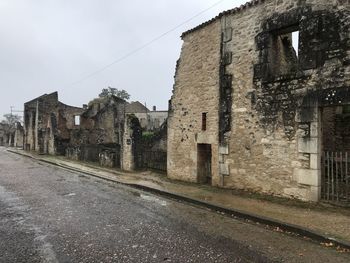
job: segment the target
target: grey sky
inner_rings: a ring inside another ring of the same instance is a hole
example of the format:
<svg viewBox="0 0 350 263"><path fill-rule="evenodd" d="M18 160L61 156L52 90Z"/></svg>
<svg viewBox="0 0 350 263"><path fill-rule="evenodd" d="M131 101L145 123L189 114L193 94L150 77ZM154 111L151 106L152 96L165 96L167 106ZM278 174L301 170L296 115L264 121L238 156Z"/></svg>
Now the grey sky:
<svg viewBox="0 0 350 263"><path fill-rule="evenodd" d="M58 91L60 101L75 106L80 106L97 96L101 89L110 86L127 90L131 95L131 99L146 102L149 107L155 105L160 109L167 109L167 102L171 95L176 61L179 56L182 42L180 38L181 33L215 16L222 11L233 8L246 2L246 0L224 0L218 5L149 46L119 63L92 77L73 85L77 81L139 47L172 28L178 25L219 1L220 0L154 0L150 1L136 0L0 0L0 115L8 113L12 105L17 110L23 110L23 103L45 93Z"/></svg>

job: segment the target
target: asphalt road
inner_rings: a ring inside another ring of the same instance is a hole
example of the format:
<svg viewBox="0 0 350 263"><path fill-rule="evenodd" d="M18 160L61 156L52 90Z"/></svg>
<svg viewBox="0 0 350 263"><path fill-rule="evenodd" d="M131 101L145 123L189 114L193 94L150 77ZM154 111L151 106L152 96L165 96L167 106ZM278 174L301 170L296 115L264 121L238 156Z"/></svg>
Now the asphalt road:
<svg viewBox="0 0 350 263"><path fill-rule="evenodd" d="M350 254L341 253L300 238L270 230L263 226L232 219L201 208L171 200L113 183L94 178L86 175L72 172L10 153L0 146L0 262L212 262L350 262Z"/></svg>

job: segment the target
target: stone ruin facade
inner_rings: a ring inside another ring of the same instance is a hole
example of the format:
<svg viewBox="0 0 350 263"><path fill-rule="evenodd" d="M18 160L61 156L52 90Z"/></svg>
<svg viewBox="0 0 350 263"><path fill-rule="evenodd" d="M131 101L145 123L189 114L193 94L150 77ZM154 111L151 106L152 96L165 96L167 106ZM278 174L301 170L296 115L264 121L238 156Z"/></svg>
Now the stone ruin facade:
<svg viewBox="0 0 350 263"><path fill-rule="evenodd" d="M14 138L14 144L13 146L18 148L22 148L23 150L24 144L24 129L21 123L19 122L18 121L15 125Z"/></svg>
<svg viewBox="0 0 350 263"><path fill-rule="evenodd" d="M9 128L9 125L4 123L0 123L0 146L7 146L9 142L9 136L8 132Z"/></svg>
<svg viewBox="0 0 350 263"><path fill-rule="evenodd" d="M10 142L12 146L22 147L29 151L35 151L41 154L62 155L74 160L98 163L102 166L118 168L129 171L146 168L160 168L166 171L166 136L164 125L158 128L159 132L153 137L152 141L145 142L142 138L142 131L148 131L147 125L143 128L137 115L139 107L130 107L130 105L143 106L140 102L131 104L124 100L115 96L96 98L82 108L65 105L57 99L59 95L55 92L50 94L45 94L24 104L24 128L18 123L13 134L13 138ZM164 121L164 112L156 116ZM7 137L1 141L9 141ZM153 154L148 154L151 149Z"/></svg>
<svg viewBox="0 0 350 263"><path fill-rule="evenodd" d="M75 124L75 116L79 116L83 112L82 108L65 105L58 100L58 93L55 92L50 94L46 94L30 101L24 104L24 146L25 150L35 151L40 154L51 154L64 155L67 147L70 141L70 135L71 131L78 128Z"/></svg>
<svg viewBox="0 0 350 263"><path fill-rule="evenodd" d="M123 156L122 154L125 124L125 108L127 103L125 100L112 96L91 100L79 117L79 124L76 129L72 130L70 134L70 141L69 146L66 150L66 156L72 159L86 161L99 162L101 166L122 168Z"/></svg>
<svg viewBox="0 0 350 263"><path fill-rule="evenodd" d="M7 123L0 123L0 146L14 147L23 148L24 132L24 130L20 122L17 122L11 125Z"/></svg>
<svg viewBox="0 0 350 263"><path fill-rule="evenodd" d="M167 168L169 178L208 184L221 187L240 189L311 201L319 201L322 195L324 181L322 153L326 151L345 151L350 148L350 126L349 122L350 102L350 0L253 0L242 6L222 13L211 20L182 34L183 44L180 58L177 64L173 94L171 99L168 123L168 155ZM293 48L294 35L299 35L298 48Z"/></svg>

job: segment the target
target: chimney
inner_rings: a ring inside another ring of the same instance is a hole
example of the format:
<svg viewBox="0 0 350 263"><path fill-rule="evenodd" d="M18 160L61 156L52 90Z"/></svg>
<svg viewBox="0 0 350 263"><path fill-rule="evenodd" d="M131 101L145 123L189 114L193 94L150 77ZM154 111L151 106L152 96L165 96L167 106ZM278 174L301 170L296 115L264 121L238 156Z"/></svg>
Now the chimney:
<svg viewBox="0 0 350 263"><path fill-rule="evenodd" d="M153 106L153 111L156 111L156 106Z"/></svg>

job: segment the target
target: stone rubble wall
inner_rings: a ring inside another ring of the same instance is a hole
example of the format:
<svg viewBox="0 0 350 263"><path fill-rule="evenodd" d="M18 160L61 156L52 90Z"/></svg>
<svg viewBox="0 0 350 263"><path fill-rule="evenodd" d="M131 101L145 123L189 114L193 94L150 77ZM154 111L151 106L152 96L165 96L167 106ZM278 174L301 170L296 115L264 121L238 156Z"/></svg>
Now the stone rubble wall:
<svg viewBox="0 0 350 263"><path fill-rule="evenodd" d="M320 106L333 105L339 97L342 103L348 103L350 99L350 76L349 1L306 0L302 1L288 0L266 0L257 5L245 9L237 13L225 15L203 27L184 36L184 41L175 77L175 81L168 123L168 174L171 178L197 182L197 155L196 144L201 143L212 144L212 184L227 188L235 188L307 200L318 201L320 196L320 157L322 149L321 139ZM298 69L288 74L282 71L278 75L273 69L273 60L271 48L271 38L285 27L294 26L296 22L300 28L300 53ZM218 143L219 121L219 98L220 66L226 58L230 59L225 65L225 74L232 74L231 130L225 133L225 139ZM208 131L201 132L201 113L208 111ZM330 95L334 103L327 102ZM325 31L317 32L318 28L324 28ZM336 89L340 92L332 93Z"/></svg>
<svg viewBox="0 0 350 263"><path fill-rule="evenodd" d="M171 101L171 107L168 120L168 156L167 165L168 175L170 178L196 182L197 178L197 143L208 143L212 144L213 158L214 156L213 167L213 180L218 182L218 167L217 163L218 153L218 132L217 128L219 101L219 79L220 45L221 40L220 31L220 22L217 21L196 32L185 37L175 78L174 92ZM207 112L207 131L201 131L201 127L202 113Z"/></svg>

